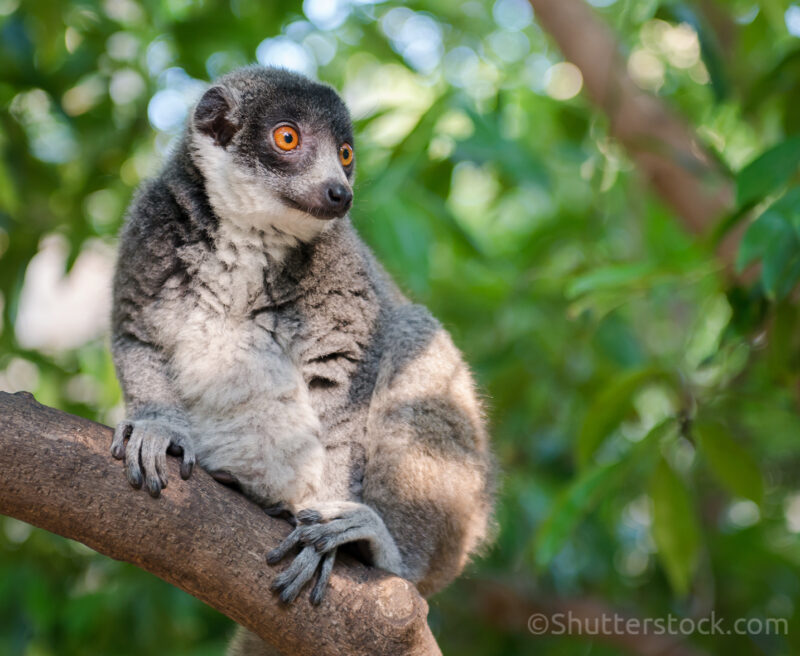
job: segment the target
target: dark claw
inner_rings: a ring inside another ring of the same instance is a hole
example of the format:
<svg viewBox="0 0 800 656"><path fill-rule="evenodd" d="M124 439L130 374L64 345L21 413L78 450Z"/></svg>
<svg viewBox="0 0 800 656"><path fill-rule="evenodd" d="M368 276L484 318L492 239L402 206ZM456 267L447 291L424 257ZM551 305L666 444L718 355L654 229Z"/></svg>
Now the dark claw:
<svg viewBox="0 0 800 656"><path fill-rule="evenodd" d="M293 532L277 547L269 551L267 555L267 563L270 565L274 565L281 561L295 546L299 542L295 537Z"/></svg>
<svg viewBox="0 0 800 656"><path fill-rule="evenodd" d="M143 484L143 480L141 472L137 469L133 470L129 469L127 471L127 479L130 485L136 489L141 489Z"/></svg>
<svg viewBox="0 0 800 656"><path fill-rule="evenodd" d="M194 456L188 456L184 453L184 457L181 463L180 468L180 475L183 480L188 480L192 474L195 463Z"/></svg>
<svg viewBox="0 0 800 656"><path fill-rule="evenodd" d="M322 579L318 579L313 588L310 597L310 601L312 605L317 606L319 605L324 597L326 590L326 586L320 586L319 583Z"/></svg>
<svg viewBox="0 0 800 656"><path fill-rule="evenodd" d="M285 572L282 574L277 576L274 580L270 586L270 590L274 592L280 592L284 590L290 583L291 579L285 576Z"/></svg>
<svg viewBox="0 0 800 656"><path fill-rule="evenodd" d="M151 497L155 498L159 498L161 493L161 486L159 480L155 478L147 480L147 490Z"/></svg>

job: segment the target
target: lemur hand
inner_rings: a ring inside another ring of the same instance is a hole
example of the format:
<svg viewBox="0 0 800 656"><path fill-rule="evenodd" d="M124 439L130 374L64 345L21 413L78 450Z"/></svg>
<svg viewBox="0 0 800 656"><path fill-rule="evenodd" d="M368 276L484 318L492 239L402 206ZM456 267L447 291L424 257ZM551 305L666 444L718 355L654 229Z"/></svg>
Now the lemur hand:
<svg viewBox="0 0 800 656"><path fill-rule="evenodd" d="M283 559L295 546L300 545L301 549L291 566L275 578L271 589L280 593L281 601L287 603L293 601L321 563L320 574L311 594L311 602L316 605L322 600L333 565L337 546L363 540L368 546L373 564L402 576L402 560L396 545L384 523L376 511L364 504L346 501L321 503L313 509L304 509L297 513L296 517L299 524L278 547L268 554L267 561L271 566Z"/></svg>
<svg viewBox="0 0 800 656"><path fill-rule="evenodd" d="M185 480L190 477L195 463L195 455L185 429L170 424L167 420L159 418L124 419L116 428L111 447L112 456L117 459L125 459L127 479L134 488L139 489L144 483L150 495L155 498L160 497L161 489L167 486L166 454L181 456L180 476Z"/></svg>

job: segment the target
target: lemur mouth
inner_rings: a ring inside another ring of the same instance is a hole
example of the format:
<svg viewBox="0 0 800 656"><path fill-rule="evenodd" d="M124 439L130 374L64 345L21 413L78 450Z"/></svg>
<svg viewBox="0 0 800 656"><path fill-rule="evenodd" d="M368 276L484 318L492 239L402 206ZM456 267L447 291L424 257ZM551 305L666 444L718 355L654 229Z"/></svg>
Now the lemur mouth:
<svg viewBox="0 0 800 656"><path fill-rule="evenodd" d="M322 207L305 205L297 202L285 196L283 199L286 205L292 208L303 212L315 218L322 220L331 220L343 216L347 211L337 211Z"/></svg>
<svg viewBox="0 0 800 656"><path fill-rule="evenodd" d="M350 208L351 203L348 202L345 207L335 208L308 205L302 204L287 196L282 196L281 199L284 204L292 208L303 212L317 219L328 221L336 218L340 218L345 215Z"/></svg>

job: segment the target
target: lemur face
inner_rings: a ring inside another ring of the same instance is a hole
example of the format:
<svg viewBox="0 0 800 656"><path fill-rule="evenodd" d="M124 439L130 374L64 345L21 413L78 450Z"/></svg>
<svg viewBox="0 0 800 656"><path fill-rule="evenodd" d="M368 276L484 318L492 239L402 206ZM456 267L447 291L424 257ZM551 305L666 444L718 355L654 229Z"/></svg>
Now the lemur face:
<svg viewBox="0 0 800 656"><path fill-rule="evenodd" d="M260 229L272 228L302 240L313 238L331 220L345 215L353 202L352 183L355 167L351 121L345 105L333 89L285 70L251 67L224 77L204 94L194 112L190 134L194 158L205 178L208 196L212 206L221 219Z"/></svg>

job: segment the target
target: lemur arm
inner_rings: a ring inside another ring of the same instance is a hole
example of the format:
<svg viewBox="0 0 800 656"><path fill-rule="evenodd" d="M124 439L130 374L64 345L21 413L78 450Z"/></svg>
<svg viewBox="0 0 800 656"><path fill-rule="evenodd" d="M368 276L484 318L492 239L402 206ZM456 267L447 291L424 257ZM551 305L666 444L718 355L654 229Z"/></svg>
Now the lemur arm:
<svg viewBox="0 0 800 656"><path fill-rule="evenodd" d="M188 423L180 400L172 384L169 367L161 347L153 337L154 332L149 321L154 305L165 282L176 270L176 222L171 220L180 211L163 184L152 181L131 207L131 217L121 233L119 256L114 282L111 351L126 405L126 419L117 425L110 450L114 457L126 460L126 473L130 484L139 489L144 483L151 496L158 496L167 483L166 454L168 450L176 455L182 451L181 475L188 479L196 461L190 440Z"/></svg>
<svg viewBox="0 0 800 656"><path fill-rule="evenodd" d="M189 435L189 426L179 400L171 385L166 364L157 349L149 344L129 336L115 337L112 349L119 379L123 389L126 403L127 418L117 425L111 445L112 455L118 459L125 458L128 481L138 489L144 484L151 495L158 496L167 483L166 455L167 451L182 455L181 476L185 479L190 476L195 462L195 457Z"/></svg>
<svg viewBox="0 0 800 656"><path fill-rule="evenodd" d="M337 546L358 540L367 544L374 564L413 581L424 595L431 594L455 578L485 536L489 521L492 465L479 402L476 397L469 372L447 334L422 306L402 306L390 317L379 372L368 418L368 450L364 481L363 504L344 501L321 503L296 515L300 525L267 559L275 564L298 544L302 549L291 566L277 577L272 587L280 592L283 601L293 600L323 562L320 574L311 595L312 604L320 602Z"/></svg>

